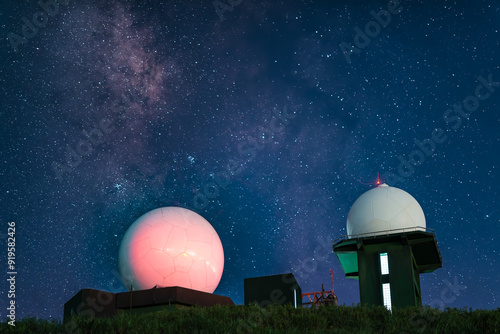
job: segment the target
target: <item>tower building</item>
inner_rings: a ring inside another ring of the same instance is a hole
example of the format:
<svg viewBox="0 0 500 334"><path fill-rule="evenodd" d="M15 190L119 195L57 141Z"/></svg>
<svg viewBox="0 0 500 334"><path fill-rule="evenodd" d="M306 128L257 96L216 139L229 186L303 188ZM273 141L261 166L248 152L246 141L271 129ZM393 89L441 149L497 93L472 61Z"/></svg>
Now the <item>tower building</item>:
<svg viewBox="0 0 500 334"><path fill-rule="evenodd" d="M442 260L434 231L426 227L426 220L422 209L418 202L410 194L400 189L383 184L362 194L355 202L349 212L347 222L347 235L341 237L334 241L333 247L347 278L359 279L360 299L362 305L383 305L390 309L421 305L420 274L434 271L442 266Z"/></svg>

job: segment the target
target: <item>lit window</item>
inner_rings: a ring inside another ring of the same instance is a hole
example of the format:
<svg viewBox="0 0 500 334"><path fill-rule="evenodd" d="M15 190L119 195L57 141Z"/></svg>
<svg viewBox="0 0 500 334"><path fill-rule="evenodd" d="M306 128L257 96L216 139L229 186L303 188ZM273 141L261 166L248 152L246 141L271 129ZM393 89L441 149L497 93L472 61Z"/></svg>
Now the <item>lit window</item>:
<svg viewBox="0 0 500 334"><path fill-rule="evenodd" d="M386 253L382 253L381 252L380 257L381 274L385 275L389 274L388 256L388 254Z"/></svg>
<svg viewBox="0 0 500 334"><path fill-rule="evenodd" d="M383 289L383 301L384 305L388 310L392 311L391 295L390 288L390 283L383 283L382 287Z"/></svg>

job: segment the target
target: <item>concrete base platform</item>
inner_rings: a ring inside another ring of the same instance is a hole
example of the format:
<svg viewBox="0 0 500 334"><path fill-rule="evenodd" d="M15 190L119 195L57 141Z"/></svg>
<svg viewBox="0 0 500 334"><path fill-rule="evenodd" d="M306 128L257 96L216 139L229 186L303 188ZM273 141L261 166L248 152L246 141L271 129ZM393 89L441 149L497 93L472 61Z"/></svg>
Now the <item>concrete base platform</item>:
<svg viewBox="0 0 500 334"><path fill-rule="evenodd" d="M180 308L195 306L203 306L208 307L218 305L234 305L234 302L228 297L208 293L181 287L167 287L119 293L113 293L91 289L82 289L64 305L64 322L67 322L73 315L77 315L95 317L110 317L122 312L139 313L155 312L165 310L174 310Z"/></svg>

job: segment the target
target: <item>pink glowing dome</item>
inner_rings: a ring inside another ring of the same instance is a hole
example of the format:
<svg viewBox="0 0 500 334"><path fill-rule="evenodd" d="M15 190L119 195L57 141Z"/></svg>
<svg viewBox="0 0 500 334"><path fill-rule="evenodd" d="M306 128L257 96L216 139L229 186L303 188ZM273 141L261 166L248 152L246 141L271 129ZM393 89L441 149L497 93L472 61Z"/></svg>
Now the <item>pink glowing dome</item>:
<svg viewBox="0 0 500 334"><path fill-rule="evenodd" d="M161 287L179 286L209 293L213 293L220 281L224 265L224 256L222 244L217 233L210 223L201 216L190 210L178 207L164 207L150 211L136 220L127 231L122 241L119 252L119 269L122 281L126 288L136 290L149 289L156 286Z"/></svg>

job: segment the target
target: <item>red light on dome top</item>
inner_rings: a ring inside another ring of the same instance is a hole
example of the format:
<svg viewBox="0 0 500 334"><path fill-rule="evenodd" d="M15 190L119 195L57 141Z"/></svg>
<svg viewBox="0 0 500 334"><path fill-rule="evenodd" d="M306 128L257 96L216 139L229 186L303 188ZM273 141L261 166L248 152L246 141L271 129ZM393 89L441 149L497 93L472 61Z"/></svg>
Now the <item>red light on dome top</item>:
<svg viewBox="0 0 500 334"><path fill-rule="evenodd" d="M379 174L379 172L377 172L377 179L376 181L372 181L368 183L361 182L359 179L358 182L364 185L379 186L383 183L380 179Z"/></svg>

